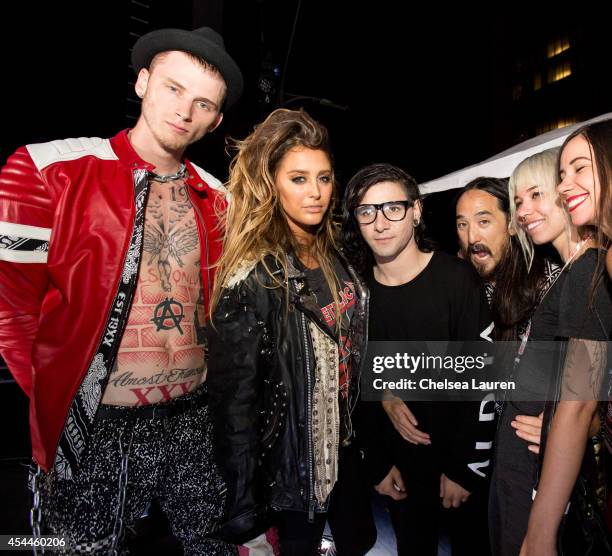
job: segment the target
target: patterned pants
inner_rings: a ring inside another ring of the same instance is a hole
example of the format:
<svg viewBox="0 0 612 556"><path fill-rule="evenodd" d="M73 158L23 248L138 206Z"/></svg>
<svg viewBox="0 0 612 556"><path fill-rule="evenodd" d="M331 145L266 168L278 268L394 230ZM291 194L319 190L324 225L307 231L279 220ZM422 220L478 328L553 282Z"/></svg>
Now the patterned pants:
<svg viewBox="0 0 612 556"><path fill-rule="evenodd" d="M111 555L126 553L123 544L124 530L142 516L153 498L157 498L170 523L174 535L181 541L186 555L235 555L235 547L207 538L207 533L223 510L224 486L214 464L211 441L211 425L205 400L205 386L197 391L162 405L184 404L186 396L194 399L189 407L168 417L145 413L143 408L112 408L111 414L98 416L81 465L71 480L59 479L51 472L43 476L40 484L43 525L54 533L66 537L69 554L88 554Z"/></svg>

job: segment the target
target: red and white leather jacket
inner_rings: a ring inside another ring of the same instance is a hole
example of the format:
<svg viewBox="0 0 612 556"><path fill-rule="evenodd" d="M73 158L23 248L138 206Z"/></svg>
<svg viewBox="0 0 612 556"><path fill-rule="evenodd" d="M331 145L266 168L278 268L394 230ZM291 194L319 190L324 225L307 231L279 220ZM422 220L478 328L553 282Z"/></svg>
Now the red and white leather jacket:
<svg viewBox="0 0 612 556"><path fill-rule="evenodd" d="M33 458L46 472L53 467L65 476L70 476L87 441L88 431L100 401L104 384L118 347L135 287L138 265L142 250L142 230L148 185L147 172L154 167L139 157L132 147L124 130L111 139L87 138L61 140L21 147L9 159L0 173L0 352L17 382L30 398L30 418ZM200 168L186 161L190 198L195 210L202 253L201 268L206 308L212 286L212 265L220 254L222 240L216 209L225 202L225 190L218 180Z"/></svg>

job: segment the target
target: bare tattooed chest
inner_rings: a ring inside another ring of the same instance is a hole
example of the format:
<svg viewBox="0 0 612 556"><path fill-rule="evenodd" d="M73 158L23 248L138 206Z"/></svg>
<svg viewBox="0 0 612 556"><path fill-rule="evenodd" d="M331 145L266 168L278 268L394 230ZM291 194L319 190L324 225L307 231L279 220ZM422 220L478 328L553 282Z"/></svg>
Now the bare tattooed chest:
<svg viewBox="0 0 612 556"><path fill-rule="evenodd" d="M200 246L195 213L184 184L177 182L162 184L153 181L146 208L143 247L136 291L115 365L103 398L103 404L140 405L163 402L193 390L205 379L204 346L204 333L205 311L203 303L200 263Z"/></svg>

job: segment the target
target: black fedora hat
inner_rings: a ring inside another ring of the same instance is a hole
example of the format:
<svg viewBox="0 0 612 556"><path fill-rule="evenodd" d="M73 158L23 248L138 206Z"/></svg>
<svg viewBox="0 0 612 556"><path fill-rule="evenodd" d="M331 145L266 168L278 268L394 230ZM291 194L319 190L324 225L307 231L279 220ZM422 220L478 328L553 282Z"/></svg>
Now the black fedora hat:
<svg viewBox="0 0 612 556"><path fill-rule="evenodd" d="M176 50L188 52L204 59L218 69L227 85L227 93L224 106L228 108L236 102L243 92L243 78L240 69L225 49L224 42L220 34L208 27L202 27L192 31L171 28L152 31L139 38L133 47L131 59L134 70L137 74L142 68L148 68L152 59L160 52Z"/></svg>

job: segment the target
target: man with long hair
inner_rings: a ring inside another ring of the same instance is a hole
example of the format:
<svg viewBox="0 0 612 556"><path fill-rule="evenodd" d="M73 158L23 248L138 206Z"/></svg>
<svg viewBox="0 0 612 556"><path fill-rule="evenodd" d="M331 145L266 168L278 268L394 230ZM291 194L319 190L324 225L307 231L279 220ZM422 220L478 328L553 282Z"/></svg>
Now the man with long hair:
<svg viewBox="0 0 612 556"><path fill-rule="evenodd" d="M193 31L162 29L141 36L132 50L132 63L137 75L135 91L142 100L142 112L135 126L109 139L91 138L69 139L21 147L10 157L0 176L0 349L12 374L29 397L34 474L33 533L45 530L66 538L68 553L114 554L123 551L125 529L143 514L153 497L157 498L186 554L227 554L234 551L229 545L207 538L222 507L223 486L212 459L203 328L212 285L211 267L221 252L216 206L225 202L225 190L217 179L184 158L185 149L221 124L224 111L240 97L244 83L239 68L226 51L222 37L207 26Z"/></svg>
<svg viewBox="0 0 612 556"><path fill-rule="evenodd" d="M430 401L408 402L394 398L382 402L384 413L379 402L363 402L358 438L362 440L367 464L377 491L386 496L397 541L398 554L437 555L439 528L442 519L448 518L454 555L489 554L486 509L486 477L490 463L490 451L493 432L493 403L487 399L475 404L458 402L447 404ZM485 295L478 276L466 262L433 249L425 237L421 201L415 181L401 169L387 164L375 164L362 169L350 181L345 192L343 210L343 245L347 256L365 278L371 293L368 339L376 341L473 341L486 338L492 328Z"/></svg>
<svg viewBox="0 0 612 556"><path fill-rule="evenodd" d="M508 192L508 178L479 177L469 182L459 193L456 199L456 226L462 257L471 263L485 282L485 287L495 325L493 336L495 340L513 341L520 338L537 303L542 284L555 270L556 266L544 256L533 256L529 266L523 256L518 236L510 226L510 211L512 200Z"/></svg>

